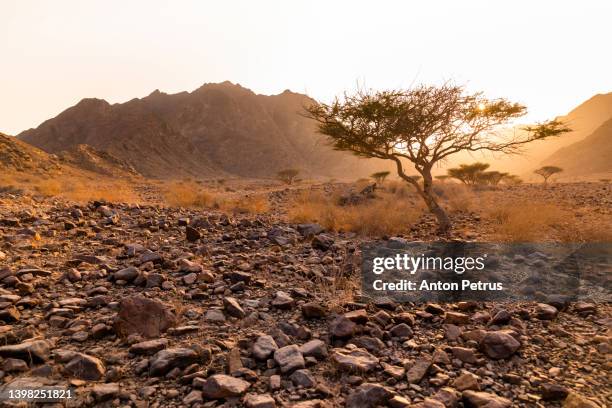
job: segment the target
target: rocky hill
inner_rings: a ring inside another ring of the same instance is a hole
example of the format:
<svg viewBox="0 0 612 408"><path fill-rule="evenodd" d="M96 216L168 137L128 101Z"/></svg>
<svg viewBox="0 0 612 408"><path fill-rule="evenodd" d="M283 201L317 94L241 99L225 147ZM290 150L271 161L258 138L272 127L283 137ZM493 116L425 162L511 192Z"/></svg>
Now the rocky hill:
<svg viewBox="0 0 612 408"><path fill-rule="evenodd" d="M0 133L0 169L4 172L47 172L61 169L61 164L57 157L50 155L39 149L29 145L13 137Z"/></svg>
<svg viewBox="0 0 612 408"><path fill-rule="evenodd" d="M560 149L543 162L544 165L552 165L562 167L564 170L563 176L567 177L571 177L591 175L604 175L612 172L612 119L610 119L600 126L590 135L580 141Z"/></svg>
<svg viewBox="0 0 612 408"><path fill-rule="evenodd" d="M305 176L351 177L368 174L377 169L377 162L360 160L347 153L333 151L315 131L313 122L301 115L304 106L312 102L307 96L288 91L272 96L258 95L247 89L229 82L206 84L192 92L169 94L156 91L144 98L113 105L98 99L85 99L34 129L23 132L17 137L48 152L55 153L83 144L106 151L129 164L142 174L149 177L188 176L204 177L234 175L245 177L268 177L285 168L299 168Z"/></svg>

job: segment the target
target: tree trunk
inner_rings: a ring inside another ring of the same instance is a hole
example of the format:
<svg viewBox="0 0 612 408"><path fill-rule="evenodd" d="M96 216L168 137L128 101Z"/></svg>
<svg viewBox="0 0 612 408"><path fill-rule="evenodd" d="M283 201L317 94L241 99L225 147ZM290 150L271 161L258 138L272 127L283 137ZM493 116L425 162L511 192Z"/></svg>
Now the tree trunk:
<svg viewBox="0 0 612 408"><path fill-rule="evenodd" d="M450 233L452 226L450 219L444 209L438 204L433 191L433 184L431 174L428 172L424 172L423 177L423 188L421 195L425 202L429 210L437 219L439 233L446 235Z"/></svg>
<svg viewBox="0 0 612 408"><path fill-rule="evenodd" d="M438 232L444 235L448 235L452 229L452 225L450 219L442 207L438 203L433 193L433 181L430 166L423 168L420 170L417 168L423 178L423 188L421 189L417 181L414 180L404 173L402 164L399 158L391 156L388 156L388 158L395 161L397 168L398 175L405 181L414 186L425 202L430 212L436 217L438 224Z"/></svg>

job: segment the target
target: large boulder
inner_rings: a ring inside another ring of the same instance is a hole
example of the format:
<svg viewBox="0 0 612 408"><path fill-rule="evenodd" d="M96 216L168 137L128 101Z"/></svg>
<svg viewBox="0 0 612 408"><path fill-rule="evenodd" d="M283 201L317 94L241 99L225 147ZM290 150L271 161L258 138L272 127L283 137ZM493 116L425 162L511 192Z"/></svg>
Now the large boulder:
<svg viewBox="0 0 612 408"><path fill-rule="evenodd" d="M161 302L140 296L132 296L121 301L119 309L114 326L116 333L121 336L127 336L131 334L136 334L150 338L159 337L164 332L178 323L178 318L168 306Z"/></svg>

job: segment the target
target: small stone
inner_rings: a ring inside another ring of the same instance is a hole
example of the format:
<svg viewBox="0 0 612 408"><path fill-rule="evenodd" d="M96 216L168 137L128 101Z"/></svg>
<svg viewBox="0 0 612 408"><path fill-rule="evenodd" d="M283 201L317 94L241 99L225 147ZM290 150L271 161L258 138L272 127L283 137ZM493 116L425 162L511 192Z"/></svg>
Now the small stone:
<svg viewBox="0 0 612 408"><path fill-rule="evenodd" d="M458 347L452 347L450 349L453 355L453 357L458 359L465 363L474 364L478 363L478 358L476 357L475 350L470 348Z"/></svg>
<svg viewBox="0 0 612 408"><path fill-rule="evenodd" d="M267 335L263 335L258 337L253 346L252 352L254 357L259 360L265 360L269 358L278 348L276 343L272 336Z"/></svg>
<svg viewBox="0 0 612 408"><path fill-rule="evenodd" d="M178 320L176 316L168 306L156 300L150 299L140 296L133 296L122 300L120 304L114 327L116 332L120 335L125 336L132 334L138 334L145 337L159 337L161 333L166 331L177 324Z"/></svg>
<svg viewBox="0 0 612 408"><path fill-rule="evenodd" d="M513 355L520 347L520 343L511 335L504 331L495 331L491 332L487 332L480 344L484 353L489 357L493 359L505 359Z"/></svg>
<svg viewBox="0 0 612 408"><path fill-rule="evenodd" d="M281 369L281 373L288 373L292 372L297 369L305 368L305 362L303 357L297 345L289 345L279 349L274 352L274 359Z"/></svg>
<svg viewBox="0 0 612 408"><path fill-rule="evenodd" d="M41 363L46 362L49 358L49 344L43 340L37 340L33 341L28 341L14 345L0 346L0 357L8 358L12 357L24 360L30 364L35 363Z"/></svg>
<svg viewBox="0 0 612 408"><path fill-rule="evenodd" d="M208 378L202 385L202 394L205 398L212 399L217 399L242 396L250 386L250 383L241 379L235 378L234 377L222 374L215 374Z"/></svg>
<svg viewBox="0 0 612 408"><path fill-rule="evenodd" d="M289 378L293 383L295 385L304 388L311 388L316 385L316 381L310 370L306 369L300 369L293 372Z"/></svg>
<svg viewBox="0 0 612 408"><path fill-rule="evenodd" d="M346 399L346 408L375 408L379 406L385 406L393 394L388 388L374 383L363 383L352 392L351 392Z"/></svg>
<svg viewBox="0 0 612 408"><path fill-rule="evenodd" d="M392 337L395 337L403 340L412 337L413 333L413 332L410 326L404 323L401 323L391 328L390 333Z"/></svg>
<svg viewBox="0 0 612 408"><path fill-rule="evenodd" d="M563 400L568 396L568 392L567 388L557 384L547 383L543 383L540 387L543 401L550 401Z"/></svg>
<svg viewBox="0 0 612 408"><path fill-rule="evenodd" d="M308 319L317 318L323 318L327 316L327 309L322 305L318 303L314 302L310 302L302 305L301 310L304 317Z"/></svg>
<svg viewBox="0 0 612 408"><path fill-rule="evenodd" d="M117 272L115 272L113 276L115 280L122 280L128 282L130 282L134 280L139 274L139 270L135 267L132 266L127 268L122 269Z"/></svg>
<svg viewBox="0 0 612 408"><path fill-rule="evenodd" d="M471 321L469 315L463 313L457 312L449 312L451 311L445 313L445 323L448 324L462 325L467 324Z"/></svg>
<svg viewBox="0 0 612 408"><path fill-rule="evenodd" d="M474 408L509 408L512 406L512 402L505 398L503 398L491 393L468 390L463 392L462 395L463 400L467 407Z"/></svg>
<svg viewBox="0 0 612 408"><path fill-rule="evenodd" d="M425 376L429 370L431 366L431 360L421 359L416 361L412 367L408 370L406 374L407 380L409 384L416 384L420 383Z"/></svg>
<svg viewBox="0 0 612 408"><path fill-rule="evenodd" d="M295 303L294 299L288 294L287 293L282 291L277 291L279 292L276 292L275 296L271 303L273 307L275 307L281 309L289 309L293 307Z"/></svg>
<svg viewBox="0 0 612 408"><path fill-rule="evenodd" d="M28 371L29 369L28 364L24 360L12 358L8 358L3 362L2 366L2 370L6 372Z"/></svg>
<svg viewBox="0 0 612 408"><path fill-rule="evenodd" d="M196 229L192 227L188 226L186 226L186 237L187 241L192 242L194 242L198 240L202 237L201 233Z"/></svg>
<svg viewBox="0 0 612 408"><path fill-rule="evenodd" d="M238 318L243 318L247 315L236 299L232 297L225 297L223 300L224 308L228 315Z"/></svg>
<svg viewBox="0 0 612 408"><path fill-rule="evenodd" d="M104 375L106 370L102 361L95 357L81 353L76 353L72 359L65 365L64 370L68 375L87 381L99 381Z"/></svg>
<svg viewBox="0 0 612 408"><path fill-rule="evenodd" d="M274 399L271 395L267 394L259 394L261 395L253 394L247 394L243 401L246 407L247 408L276 408L276 403Z"/></svg>
<svg viewBox="0 0 612 408"><path fill-rule="evenodd" d="M348 349L343 349L339 348L333 350L331 357L332 361L337 365L340 370L351 372L368 372L372 370L378 365L379 361L377 358L364 349L360 348Z"/></svg>
<svg viewBox="0 0 612 408"><path fill-rule="evenodd" d="M557 316L558 312L558 311L554 306L546 304L541 303L536 306L535 313L537 318L541 320L552 320Z"/></svg>
<svg viewBox="0 0 612 408"><path fill-rule="evenodd" d="M339 316L330 323L329 331L332 336L338 338L348 338L353 336L356 329L356 324L345 316Z"/></svg>
<svg viewBox="0 0 612 408"><path fill-rule="evenodd" d="M208 309L204 316L204 320L211 322L218 323L222 323L226 321L226 319L222 311L217 309Z"/></svg>
<svg viewBox="0 0 612 408"><path fill-rule="evenodd" d="M478 376L475 375L469 372L464 372L458 377L453 381L452 386L460 391L471 390L480 391L480 386L478 382Z"/></svg>
<svg viewBox="0 0 612 408"><path fill-rule="evenodd" d="M318 339L314 339L300 346L300 351L304 357L314 357L319 360L321 360L327 357L328 353L326 344L322 341Z"/></svg>
<svg viewBox="0 0 612 408"><path fill-rule="evenodd" d="M120 390L119 384L115 383L106 383L104 384L98 384L94 385L92 389L92 394L97 402L103 401L111 399L115 397L119 394Z"/></svg>
<svg viewBox="0 0 612 408"><path fill-rule="evenodd" d="M132 345L129 350L130 353L142 355L152 355L165 348L168 346L168 339L154 339L156 340L151 340L137 343Z"/></svg>
<svg viewBox="0 0 612 408"><path fill-rule="evenodd" d="M158 376L166 374L172 369L176 367L183 368L198 361L200 356L192 349L188 348L170 348L158 352L150 359L149 370L151 376Z"/></svg>

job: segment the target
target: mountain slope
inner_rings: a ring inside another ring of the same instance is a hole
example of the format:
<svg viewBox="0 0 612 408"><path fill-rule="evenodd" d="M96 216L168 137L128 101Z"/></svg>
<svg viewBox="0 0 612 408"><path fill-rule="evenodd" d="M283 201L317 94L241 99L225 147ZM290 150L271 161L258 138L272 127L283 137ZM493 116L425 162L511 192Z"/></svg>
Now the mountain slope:
<svg viewBox="0 0 612 408"><path fill-rule="evenodd" d="M593 133L582 140L566 147L560 149L543 162L543 165L553 165L558 166L564 169L563 176L568 177L612 173L612 118L597 128Z"/></svg>
<svg viewBox="0 0 612 408"><path fill-rule="evenodd" d="M19 140L14 137L0 133L0 169L4 172L21 172L44 173L60 170L62 166L58 158L50 155L43 151Z"/></svg>
<svg viewBox="0 0 612 408"><path fill-rule="evenodd" d="M285 168L299 168L305 176L353 177L367 174L381 166L376 162L359 160L347 153L333 151L316 132L312 121L300 115L304 106L312 102L307 96L288 91L272 96L258 95L241 86L225 82L218 84L206 84L192 92L169 94L156 91L144 98L113 105L99 99L86 99L37 127L21 133L18 137L49 152L55 153L83 144L106 151L129 164L142 174L149 177L192 176L201 177L235 175L246 177L268 177Z"/></svg>

